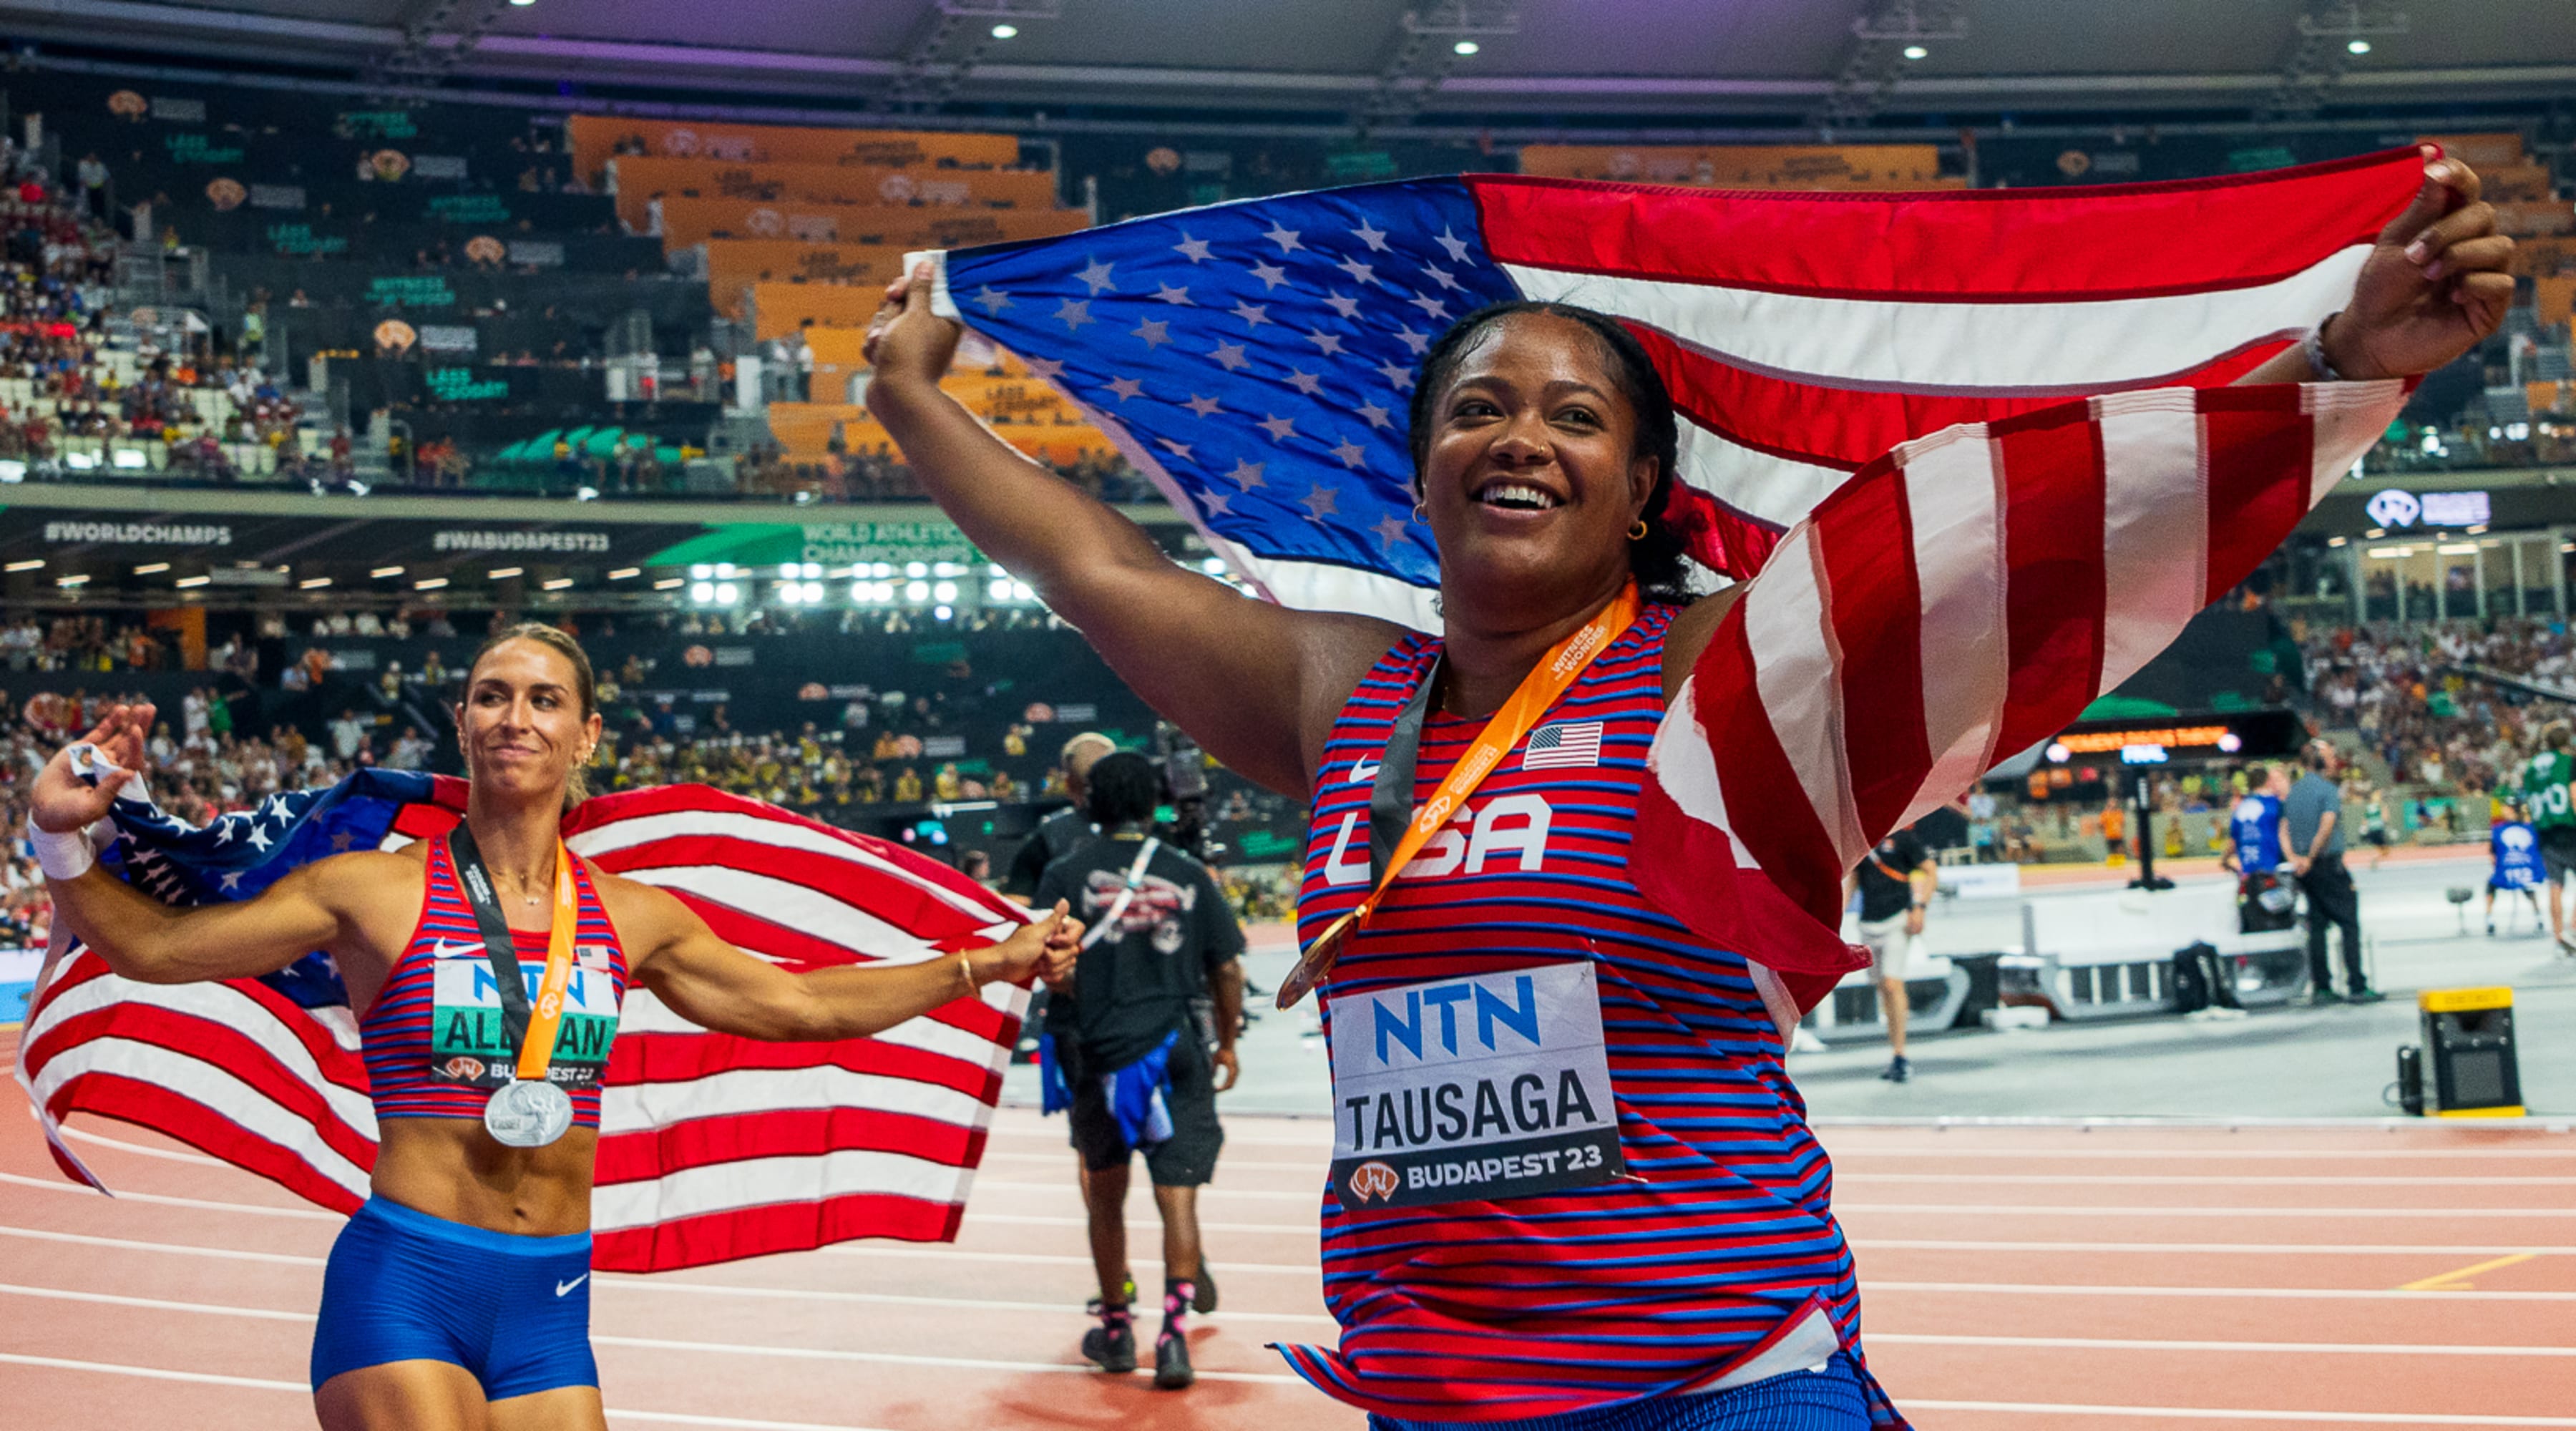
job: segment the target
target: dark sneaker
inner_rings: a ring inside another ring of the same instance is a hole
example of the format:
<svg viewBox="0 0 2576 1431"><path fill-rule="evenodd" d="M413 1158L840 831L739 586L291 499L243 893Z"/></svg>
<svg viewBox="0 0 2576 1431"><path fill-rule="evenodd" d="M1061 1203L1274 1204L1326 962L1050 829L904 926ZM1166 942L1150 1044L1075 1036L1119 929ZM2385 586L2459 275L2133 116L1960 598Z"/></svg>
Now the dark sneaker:
<svg viewBox="0 0 2576 1431"><path fill-rule="evenodd" d="M2310 1004L2320 1006L2342 1003L2344 997L2330 987L2318 987L2311 992Z"/></svg>
<svg viewBox="0 0 2576 1431"><path fill-rule="evenodd" d="M1167 1330L1158 1339L1156 1346L1156 1367L1153 1381L1157 1388L1167 1390L1187 1388L1194 1383L1195 1375L1190 1360L1185 1336Z"/></svg>
<svg viewBox="0 0 2576 1431"><path fill-rule="evenodd" d="M1191 1309L1194 1313L1205 1314L1214 1312L1218 1305L1217 1287L1210 1270L1202 1257L1195 1283Z"/></svg>
<svg viewBox="0 0 2576 1431"><path fill-rule="evenodd" d="M2346 996L2346 1001L2355 1004L2372 1004L2384 1001L2386 996L2376 989L2363 988Z"/></svg>
<svg viewBox="0 0 2576 1431"><path fill-rule="evenodd" d="M1133 1328L1128 1322L1122 1321L1114 1324L1106 1322L1087 1331L1082 1342L1082 1354L1105 1371L1113 1373L1129 1373L1136 1369L1138 1363ZM1158 1349L1158 1378L1160 1373L1161 1356Z"/></svg>
<svg viewBox="0 0 2576 1431"><path fill-rule="evenodd" d="M1896 1056L1880 1076L1884 1080L1899 1083L1904 1083L1910 1081L1912 1071L1910 1060L1903 1056Z"/></svg>

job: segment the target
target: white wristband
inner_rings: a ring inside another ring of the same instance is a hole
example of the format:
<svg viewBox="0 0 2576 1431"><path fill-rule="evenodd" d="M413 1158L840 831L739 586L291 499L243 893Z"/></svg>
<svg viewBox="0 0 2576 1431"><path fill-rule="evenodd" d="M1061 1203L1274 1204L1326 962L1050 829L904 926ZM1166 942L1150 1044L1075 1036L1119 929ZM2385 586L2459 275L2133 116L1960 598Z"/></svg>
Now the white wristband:
<svg viewBox="0 0 2576 1431"><path fill-rule="evenodd" d="M69 882L88 872L97 863L86 831L52 832L30 825L30 842L43 873L51 880Z"/></svg>

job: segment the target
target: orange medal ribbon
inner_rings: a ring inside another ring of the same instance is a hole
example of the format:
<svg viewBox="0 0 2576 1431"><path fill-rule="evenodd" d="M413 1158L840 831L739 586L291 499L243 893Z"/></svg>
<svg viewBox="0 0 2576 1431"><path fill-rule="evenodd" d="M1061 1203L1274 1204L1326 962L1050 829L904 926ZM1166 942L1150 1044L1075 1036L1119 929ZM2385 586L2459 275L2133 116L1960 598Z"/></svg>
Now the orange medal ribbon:
<svg viewBox="0 0 2576 1431"><path fill-rule="evenodd" d="M555 886L555 906L549 932L548 958L518 1056L517 1077L525 1081L545 1081L557 1039L573 957L573 941L579 918L577 894L568 854L559 839Z"/></svg>
<svg viewBox="0 0 2576 1431"><path fill-rule="evenodd" d="M1374 887L1354 908L1336 920L1309 945L1277 993L1278 1009L1295 1006L1331 970L1348 935L1367 924L1400 872L1461 807L1471 792L1493 771L1603 650L1635 623L1643 605L1633 580L1587 624L1565 637L1533 668L1444 778L1428 802L1418 807Z"/></svg>

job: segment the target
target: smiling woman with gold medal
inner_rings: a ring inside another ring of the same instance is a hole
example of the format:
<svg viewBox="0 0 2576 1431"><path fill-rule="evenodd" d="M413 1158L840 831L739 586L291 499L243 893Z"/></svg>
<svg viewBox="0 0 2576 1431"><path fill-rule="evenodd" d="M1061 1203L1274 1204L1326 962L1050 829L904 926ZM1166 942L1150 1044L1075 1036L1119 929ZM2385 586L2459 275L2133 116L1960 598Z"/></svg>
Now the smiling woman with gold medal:
<svg viewBox="0 0 2576 1431"><path fill-rule="evenodd" d="M342 853L295 870L253 900L173 909L96 868L83 830L106 814L124 772L139 770L153 707L118 707L80 744L55 756L36 782L31 823L60 918L122 977L165 984L266 975L319 948L336 959L358 1021L381 1138L369 1202L347 1223L329 1259L311 1367L317 1410L326 1431L553 1431L606 1425L588 1338L589 1232L601 1081L630 979L706 1029L772 1041L864 1038L996 982L1067 971L1081 930L1058 909L1000 944L945 960L792 974L732 947L669 893L601 870L565 850L558 829L601 731L590 664L575 641L548 626L506 630L477 654L456 719L471 781L466 814L451 833L392 852Z"/></svg>

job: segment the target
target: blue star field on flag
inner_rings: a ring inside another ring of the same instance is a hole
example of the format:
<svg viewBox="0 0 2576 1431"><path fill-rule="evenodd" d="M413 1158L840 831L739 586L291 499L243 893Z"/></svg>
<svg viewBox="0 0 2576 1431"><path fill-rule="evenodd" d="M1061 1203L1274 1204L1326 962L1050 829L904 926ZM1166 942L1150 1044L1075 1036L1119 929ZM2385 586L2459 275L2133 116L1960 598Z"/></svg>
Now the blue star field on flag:
<svg viewBox="0 0 2576 1431"><path fill-rule="evenodd" d="M433 776L367 767L328 787L271 794L250 810L221 815L202 827L188 824L147 801L119 797L110 814L119 836L106 855L136 887L172 905L189 906L252 898L297 867L334 854L379 849L404 807L433 801ZM348 1002L330 957L317 952L262 980L307 1008Z"/></svg>
<svg viewBox="0 0 2576 1431"><path fill-rule="evenodd" d="M955 252L947 260L947 289L968 325L998 341L1098 417L1138 463L1156 474L1206 534L1272 560L1342 566L1428 588L1438 580L1428 529L1414 518L1407 413L1417 368L1433 340L1469 310L1519 296L1508 275L1484 253L1472 199L1454 179L1361 186L1188 210L1055 238Z"/></svg>

